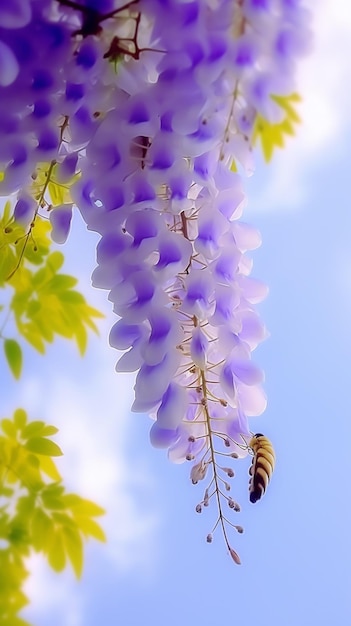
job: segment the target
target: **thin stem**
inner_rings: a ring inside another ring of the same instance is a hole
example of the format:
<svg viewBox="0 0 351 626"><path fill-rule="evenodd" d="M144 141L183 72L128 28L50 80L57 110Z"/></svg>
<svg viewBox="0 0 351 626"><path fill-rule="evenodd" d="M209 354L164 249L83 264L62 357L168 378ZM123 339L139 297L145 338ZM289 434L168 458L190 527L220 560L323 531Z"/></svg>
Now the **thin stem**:
<svg viewBox="0 0 351 626"><path fill-rule="evenodd" d="M50 163L49 167L46 174L46 179L42 190L39 195L37 199L37 206L35 210L33 218L28 231L24 237L23 236L24 242L17 264L10 274L6 278L7 281L11 279L18 269L20 267L29 238L32 234L32 232L38 212L42 205L48 186L51 181L51 177L55 166L57 162L54 158ZM64 130L65 130L68 124L68 117L66 116L63 123L61 127L59 145L59 149L62 143Z"/></svg>
<svg viewBox="0 0 351 626"><path fill-rule="evenodd" d="M238 94L238 81L236 81L233 92L231 107L229 113L226 125L224 132L222 144L221 143L220 156L219 158L221 162L224 158L224 145L227 141L228 133L231 121L233 114L235 104Z"/></svg>
<svg viewBox="0 0 351 626"><path fill-rule="evenodd" d="M211 419L208 411L207 402L205 402L204 407L204 412L206 417L207 427L207 432L208 436L210 453L213 461L213 478L214 480L216 497L219 514L218 520L214 529L215 529L219 522L221 523L222 531L228 550L230 550L230 546L225 527L222 511L220 495L220 490L218 482L219 477L216 470L215 462L215 451L212 438ZM201 375L202 392L203 390L204 399L207 400L207 388L205 375L205 371L201 369L200 377Z"/></svg>

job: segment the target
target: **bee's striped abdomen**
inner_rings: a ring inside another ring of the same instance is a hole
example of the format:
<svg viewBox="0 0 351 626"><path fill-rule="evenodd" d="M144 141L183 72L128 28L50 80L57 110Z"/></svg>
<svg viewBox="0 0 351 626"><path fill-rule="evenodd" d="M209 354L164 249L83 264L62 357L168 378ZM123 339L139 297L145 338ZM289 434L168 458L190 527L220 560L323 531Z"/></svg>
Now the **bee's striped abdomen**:
<svg viewBox="0 0 351 626"><path fill-rule="evenodd" d="M260 433L258 433L252 437L249 443L249 447L253 450L254 456L249 472L251 477L250 479L249 486L250 501L254 503L260 499L265 492L274 469L275 461L275 455L273 447L269 439Z"/></svg>

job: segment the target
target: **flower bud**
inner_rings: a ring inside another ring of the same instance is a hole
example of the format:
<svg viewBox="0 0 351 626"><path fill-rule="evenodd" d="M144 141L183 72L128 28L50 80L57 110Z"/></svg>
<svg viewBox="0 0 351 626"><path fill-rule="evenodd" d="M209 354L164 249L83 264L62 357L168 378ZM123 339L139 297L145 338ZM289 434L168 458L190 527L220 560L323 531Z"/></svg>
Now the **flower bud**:
<svg viewBox="0 0 351 626"><path fill-rule="evenodd" d="M234 476L234 472L232 468L228 468L224 467L225 468L222 468L224 472L228 475L229 478L233 478Z"/></svg>
<svg viewBox="0 0 351 626"><path fill-rule="evenodd" d="M241 561L239 556L234 549L230 548L229 547L229 551L230 555L235 563L239 565L241 564Z"/></svg>
<svg viewBox="0 0 351 626"><path fill-rule="evenodd" d="M204 463L202 461L192 467L190 475L191 480L194 485L198 483L198 481L203 480L206 476L208 464Z"/></svg>

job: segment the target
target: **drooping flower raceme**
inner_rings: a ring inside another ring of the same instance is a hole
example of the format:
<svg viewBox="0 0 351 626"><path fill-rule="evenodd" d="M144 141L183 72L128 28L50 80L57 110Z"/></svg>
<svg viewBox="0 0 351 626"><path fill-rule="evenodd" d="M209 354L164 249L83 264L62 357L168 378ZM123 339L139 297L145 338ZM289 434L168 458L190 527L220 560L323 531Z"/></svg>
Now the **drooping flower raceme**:
<svg viewBox="0 0 351 626"><path fill-rule="evenodd" d="M271 95L288 95L294 90L295 62L306 49L308 36L306 14L300 0L137 0L125 3L59 0L27 1L21 13L8 11L0 31L0 83L1 131L5 138L0 156L4 172L1 193L19 192L14 214L28 223L36 212L30 201L31 176L41 162L49 162L59 182L77 178L70 192L89 228L101 234L92 284L107 290L118 319L109 334L111 345L122 352L116 370L136 372L134 411L149 413L154 421L149 435L154 446L167 449L173 462L192 461L191 478L195 484L213 470L199 512L215 496L220 511L218 516L231 557L238 563L239 558L229 544L222 511L223 502L236 511L240 507L224 492L230 488L223 475L233 477L233 469L218 465L218 454L234 458L247 455L250 432L248 417L261 415L266 406L262 371L253 363L252 352L267 334L254 306L266 296L266 287L250 276L253 263L247 253L261 245L258 231L240 220L245 200L238 168L249 174L253 171L252 132L258 114L273 122L280 121L281 110ZM61 243L67 238L73 204L56 206L51 215L54 241ZM44 60L49 56L53 59L49 70Z"/></svg>

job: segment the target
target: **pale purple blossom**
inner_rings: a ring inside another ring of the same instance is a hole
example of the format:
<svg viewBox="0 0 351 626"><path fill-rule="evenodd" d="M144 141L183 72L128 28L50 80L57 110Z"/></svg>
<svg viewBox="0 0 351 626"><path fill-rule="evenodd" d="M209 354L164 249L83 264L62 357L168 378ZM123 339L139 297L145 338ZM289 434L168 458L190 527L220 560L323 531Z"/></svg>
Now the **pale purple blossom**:
<svg viewBox="0 0 351 626"><path fill-rule="evenodd" d="M88 4L103 14L116 8L115 18L90 25L84 12L54 0L16 1L12 7L0 0L0 165L2 194L19 193L14 213L17 220L28 225L39 208L27 191L40 162L54 165L57 184L73 183L70 193L88 227L100 235L92 284L109 291L108 297L119 319L111 329L110 344L121 352L115 370L136 372L132 411L149 413L154 421L149 435L153 446L167 449L172 462L195 461L191 473L193 482L204 479L210 465L217 481L216 454L246 456L250 437L249 417L261 415L266 406L262 372L253 361L252 351L268 335L255 307L267 296L267 287L251 276L252 260L246 253L260 246L260 233L240 219L246 202L240 177L233 166L239 164L247 175L254 171L252 133L257 114L273 122L281 121L282 111L272 95L290 95L295 89L295 62L308 48L309 31L303 2L282 0L192 0L137 0L120 13L123 4L108 0ZM70 230L72 203L50 208L53 241L63 244ZM207 507L210 497L206 490L203 505Z"/></svg>
<svg viewBox="0 0 351 626"><path fill-rule="evenodd" d="M65 243L69 234L71 224L72 216L72 203L56 206L50 213L50 222L52 227L51 236L54 241L59 244Z"/></svg>

